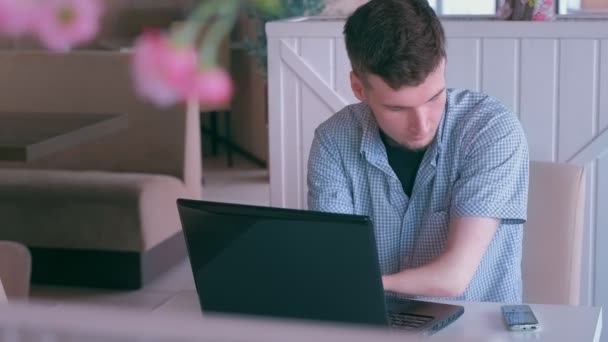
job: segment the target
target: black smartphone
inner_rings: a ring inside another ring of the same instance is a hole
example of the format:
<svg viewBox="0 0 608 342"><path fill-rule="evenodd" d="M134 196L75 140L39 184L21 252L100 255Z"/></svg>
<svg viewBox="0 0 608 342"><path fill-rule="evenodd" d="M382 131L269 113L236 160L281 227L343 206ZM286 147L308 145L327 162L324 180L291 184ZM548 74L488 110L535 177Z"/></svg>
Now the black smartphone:
<svg viewBox="0 0 608 342"><path fill-rule="evenodd" d="M537 319L529 305L503 305L501 308L504 320L507 326L510 330L517 331L535 331L539 329L539 323Z"/></svg>

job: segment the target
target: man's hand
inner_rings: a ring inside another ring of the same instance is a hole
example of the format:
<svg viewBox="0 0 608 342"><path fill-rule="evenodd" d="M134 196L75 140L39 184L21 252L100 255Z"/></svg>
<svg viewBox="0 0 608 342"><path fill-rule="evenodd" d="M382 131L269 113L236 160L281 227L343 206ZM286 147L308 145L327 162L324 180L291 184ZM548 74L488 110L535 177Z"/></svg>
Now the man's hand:
<svg viewBox="0 0 608 342"><path fill-rule="evenodd" d="M429 263L417 268L407 269L397 273L383 276L382 280L385 290L410 295L440 297L453 297L462 295L472 279L494 235L500 224L500 219L480 217L451 217L449 224L448 238L444 252Z"/></svg>

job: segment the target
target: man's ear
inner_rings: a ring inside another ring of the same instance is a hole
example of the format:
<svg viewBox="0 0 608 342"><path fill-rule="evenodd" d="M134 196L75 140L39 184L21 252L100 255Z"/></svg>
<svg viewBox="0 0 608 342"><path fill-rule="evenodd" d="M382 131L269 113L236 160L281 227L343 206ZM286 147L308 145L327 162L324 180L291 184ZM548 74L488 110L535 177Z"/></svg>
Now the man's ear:
<svg viewBox="0 0 608 342"><path fill-rule="evenodd" d="M357 99L362 102L365 102L364 86L361 79L353 72L355 71L351 71L350 74L351 87L354 94Z"/></svg>

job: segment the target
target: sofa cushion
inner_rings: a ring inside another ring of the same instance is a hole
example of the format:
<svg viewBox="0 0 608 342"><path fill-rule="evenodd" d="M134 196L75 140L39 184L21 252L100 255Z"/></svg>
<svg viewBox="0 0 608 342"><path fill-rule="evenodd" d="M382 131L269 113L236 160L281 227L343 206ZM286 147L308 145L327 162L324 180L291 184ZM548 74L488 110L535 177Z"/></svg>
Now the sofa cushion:
<svg viewBox="0 0 608 342"><path fill-rule="evenodd" d="M128 251L146 251L172 236L181 229L175 203L177 197L187 197L187 192L183 183L174 177L161 175L91 171L44 170L23 169L0 169L0 215L3 224L0 230L0 239L19 241L31 247L94 249L99 250Z"/></svg>

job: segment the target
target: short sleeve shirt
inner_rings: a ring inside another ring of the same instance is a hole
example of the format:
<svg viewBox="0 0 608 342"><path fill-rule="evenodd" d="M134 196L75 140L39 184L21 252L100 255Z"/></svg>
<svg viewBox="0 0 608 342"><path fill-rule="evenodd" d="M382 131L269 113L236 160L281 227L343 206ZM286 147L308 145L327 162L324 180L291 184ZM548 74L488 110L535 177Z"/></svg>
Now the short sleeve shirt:
<svg viewBox="0 0 608 342"><path fill-rule="evenodd" d="M501 223L482 260L474 277L462 296L451 299L519 303L522 299L521 257L522 253L523 225L526 221L528 181L528 148L524 132L516 116L495 99L484 94L463 90L448 89L446 107L439 124L436 136L424 155L417 174L411 196L405 194L397 177L389 164L378 126L369 107L363 103L347 106L319 126L315 132L308 163L308 204L310 210L355 214L369 216L373 222L380 266L382 274L392 274L404 269L418 267L429 262L443 251L447 240L449 218L457 216L470 216L500 218Z"/></svg>

